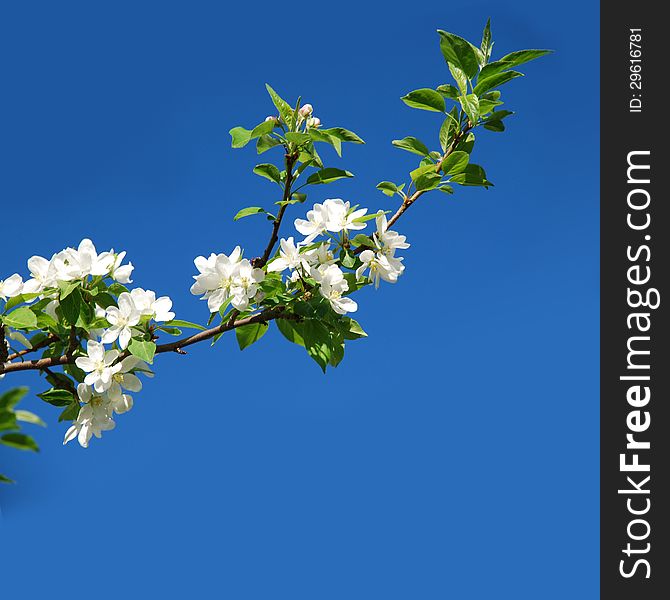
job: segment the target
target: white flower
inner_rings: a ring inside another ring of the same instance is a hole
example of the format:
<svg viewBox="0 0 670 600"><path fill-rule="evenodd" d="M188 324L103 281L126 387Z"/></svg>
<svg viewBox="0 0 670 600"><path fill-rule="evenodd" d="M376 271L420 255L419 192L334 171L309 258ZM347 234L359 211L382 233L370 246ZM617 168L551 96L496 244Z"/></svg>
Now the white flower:
<svg viewBox="0 0 670 600"><path fill-rule="evenodd" d="M288 268L294 270L301 264L302 260L300 252L300 245L296 246L293 237L289 237L288 239L280 239L280 256L269 263L267 268L268 272L281 272Z"/></svg>
<svg viewBox="0 0 670 600"><path fill-rule="evenodd" d="M224 303L230 296L234 278L237 274L242 252L238 245L229 256L222 254L211 254L209 258L199 256L193 262L200 273L194 277L195 281L190 290L192 294L197 295L203 294L202 298L207 300L210 312L217 312Z"/></svg>
<svg viewBox="0 0 670 600"><path fill-rule="evenodd" d="M265 118L265 122L273 121L275 122L278 120L276 116L268 116Z"/></svg>
<svg viewBox="0 0 670 600"><path fill-rule="evenodd" d="M298 112L301 117L305 118L312 114L313 110L313 108L311 104L305 104L300 108Z"/></svg>
<svg viewBox="0 0 670 600"><path fill-rule="evenodd" d="M170 311L172 305L172 301L169 297L165 296L156 299L155 291L145 290L141 288L136 288L129 292L136 307L143 316L148 316L159 322L169 321L175 318L175 313Z"/></svg>
<svg viewBox="0 0 670 600"><path fill-rule="evenodd" d="M82 447L87 448L93 434L98 438L102 437L102 432L114 429L115 423L112 418L114 408L108 396L104 394L94 394L86 384L80 383L77 388L78 397L85 404L80 409L78 416L66 433L63 441L64 445L76 438Z"/></svg>
<svg viewBox="0 0 670 600"><path fill-rule="evenodd" d="M5 301L9 298L16 297L22 293L24 285L21 276L18 274L14 274L4 280L0 280L0 299Z"/></svg>
<svg viewBox="0 0 670 600"><path fill-rule="evenodd" d="M393 257L396 249L406 249L410 247L410 244L406 242L406 236L398 234L397 232L388 230L386 215L380 212L376 218L377 231L374 235L376 241L381 251L388 257Z"/></svg>
<svg viewBox="0 0 670 600"><path fill-rule="evenodd" d="M321 123L320 119L316 117L312 117L307 119L306 124L308 128L318 128L321 124Z"/></svg>
<svg viewBox="0 0 670 600"><path fill-rule="evenodd" d="M337 260L330 248L330 242L325 242L314 248L307 251L302 254L305 262L310 266L328 266L335 263Z"/></svg>
<svg viewBox="0 0 670 600"><path fill-rule="evenodd" d="M141 313L136 306L130 293L124 292L118 296L118 307L112 305L106 309L106 319L112 326L102 334L101 342L107 344L112 343L118 339L119 347L123 349L127 348L132 336L132 327L138 325L141 317Z"/></svg>
<svg viewBox="0 0 670 600"><path fill-rule="evenodd" d="M380 252L376 253L369 249L363 251L360 255L360 259L363 263L356 271L356 275L357 279L362 278L365 270L369 268L369 280L374 282L375 288L379 287L380 279L393 283L397 281L399 273L389 262L388 258Z"/></svg>
<svg viewBox="0 0 670 600"><path fill-rule="evenodd" d="M114 253L108 252L104 252L98 255L97 251L93 243L90 239L83 239L80 243L77 250L77 258L82 276L103 276L108 274L113 266L115 261Z"/></svg>
<svg viewBox="0 0 670 600"><path fill-rule="evenodd" d="M307 236L303 242L305 245L309 244L319 235L326 231L327 212L322 204L317 203L313 205L313 209L308 211L306 215L307 219L295 219L294 224L297 231L303 235Z"/></svg>
<svg viewBox="0 0 670 600"><path fill-rule="evenodd" d="M128 356L121 361L119 371L113 375L111 384L107 392L107 394L112 402L115 412L120 413L129 411L131 407L126 407L123 390L127 390L133 392L139 392L142 388L142 382L133 371L143 372L149 376L153 375L147 364L134 356ZM129 397L131 404L133 399Z"/></svg>
<svg viewBox="0 0 670 600"><path fill-rule="evenodd" d="M120 353L116 350L111 350L105 351L104 344L92 340L87 342L87 352L88 356L80 357L75 360L75 364L81 369L87 373L84 382L87 386L92 386L96 392L101 393L107 390L111 386L113 375L119 372L121 368L120 364L114 364Z"/></svg>
<svg viewBox="0 0 670 600"><path fill-rule="evenodd" d="M242 311L247 309L249 304L249 300L255 296L258 290L258 285L264 278L264 273L261 269L252 267L251 263L247 259L243 259L237 266L230 292L232 296L231 304L238 310Z"/></svg>
<svg viewBox="0 0 670 600"><path fill-rule="evenodd" d="M39 256L32 256L27 263L32 278L24 283L24 291L27 293L40 293L44 288L55 286L55 270L51 261Z"/></svg>
<svg viewBox="0 0 670 600"><path fill-rule="evenodd" d="M311 273L313 277L320 285L320 294L329 301L331 306L336 313L340 314L344 314L348 312L355 312L357 309L357 303L350 298L341 295L348 290L348 284L344 277L343 273L337 265L331 265L322 270L313 268Z"/></svg>
<svg viewBox="0 0 670 600"><path fill-rule="evenodd" d="M340 199L327 199L323 205L327 215L326 220L326 227L328 231L335 232L364 229L367 225L362 222L356 222L357 219L363 216L367 213L367 209L360 209L352 211L350 208L350 202L345 202Z"/></svg>
<svg viewBox="0 0 670 600"><path fill-rule="evenodd" d="M126 265L121 264L126 255L125 250L116 255L115 256L114 262L111 268L111 275L114 280L122 284L132 283L131 276L134 267L131 262Z"/></svg>

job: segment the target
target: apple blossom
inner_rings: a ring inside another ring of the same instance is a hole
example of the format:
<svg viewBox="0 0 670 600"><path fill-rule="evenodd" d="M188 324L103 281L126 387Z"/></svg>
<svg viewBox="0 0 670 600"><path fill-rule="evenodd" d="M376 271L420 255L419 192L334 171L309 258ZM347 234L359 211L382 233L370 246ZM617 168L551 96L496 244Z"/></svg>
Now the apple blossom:
<svg viewBox="0 0 670 600"><path fill-rule="evenodd" d="M322 271L313 267L311 272L312 276L320 285L320 294L327 299L335 312L339 314L344 314L348 312L355 312L358 307L356 302L350 298L342 296L344 292L348 291L349 287L342 271L337 265L333 264L324 268Z"/></svg>
<svg viewBox="0 0 670 600"><path fill-rule="evenodd" d="M15 297L21 294L23 289L23 280L19 274L14 274L4 280L0 280L0 298L4 301L10 298Z"/></svg>
<svg viewBox="0 0 670 600"><path fill-rule="evenodd" d="M121 370L121 365L116 362L119 356L119 352L113 349L105 351L104 344L91 340L87 342L87 356L83 356L75 359L75 364L87 374L84 380L85 384L94 388L96 392L100 393L106 391L111 386L113 375L117 373Z"/></svg>
<svg viewBox="0 0 670 600"><path fill-rule="evenodd" d="M105 344L110 344L117 340L120 348L126 349L132 336L132 327L138 325L142 314L136 306L130 293L124 292L118 296L118 307L114 306L108 307L106 311L106 319L112 326L104 332L101 338L101 342Z"/></svg>

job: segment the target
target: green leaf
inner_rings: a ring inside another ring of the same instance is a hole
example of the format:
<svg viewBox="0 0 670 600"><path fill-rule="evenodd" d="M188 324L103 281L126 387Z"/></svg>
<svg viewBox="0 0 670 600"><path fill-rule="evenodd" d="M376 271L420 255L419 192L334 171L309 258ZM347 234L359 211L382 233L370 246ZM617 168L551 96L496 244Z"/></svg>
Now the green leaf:
<svg viewBox="0 0 670 600"><path fill-rule="evenodd" d="M496 132L505 132L505 126L503 122L499 120L489 120L484 123L484 128L491 131Z"/></svg>
<svg viewBox="0 0 670 600"><path fill-rule="evenodd" d="M490 58L491 52L493 45L490 26L490 17L487 22L483 31L481 44L480 48L486 63Z"/></svg>
<svg viewBox="0 0 670 600"><path fill-rule="evenodd" d="M256 323L238 327L235 329L237 341L241 351L243 350L263 337L267 331L269 327L267 323Z"/></svg>
<svg viewBox="0 0 670 600"><path fill-rule="evenodd" d="M444 96L453 100L457 100L460 94L458 88L450 84L442 84L437 87L437 91Z"/></svg>
<svg viewBox="0 0 670 600"><path fill-rule="evenodd" d="M267 163L262 163L264 164L259 164L254 167L253 172L254 173L271 181L281 185L281 177L279 169L275 165Z"/></svg>
<svg viewBox="0 0 670 600"><path fill-rule="evenodd" d="M13 411L0 409L0 431L14 430L20 428L17 422L17 416Z"/></svg>
<svg viewBox="0 0 670 600"><path fill-rule="evenodd" d="M31 301L36 298L40 294L20 294L8 299L5 304L4 309L5 312L9 312L13 308L25 302Z"/></svg>
<svg viewBox="0 0 670 600"><path fill-rule="evenodd" d="M275 126L276 121L272 120L270 121L264 121L255 127L252 131L250 135L250 139L255 139L261 137L261 136L270 134L273 130Z"/></svg>
<svg viewBox="0 0 670 600"><path fill-rule="evenodd" d="M16 419L19 421L25 422L46 427L45 422L37 415L29 411L23 410L15 410Z"/></svg>
<svg viewBox="0 0 670 600"><path fill-rule="evenodd" d="M312 140L316 142L322 142L330 144L335 150L340 158L342 154L342 144L341 140L325 132L315 128L310 128L309 133ZM303 163L299 169L299 173L310 165L311 161Z"/></svg>
<svg viewBox="0 0 670 600"><path fill-rule="evenodd" d="M141 341L136 339L132 339L128 347L131 354L152 365L156 349L156 343L149 341Z"/></svg>
<svg viewBox="0 0 670 600"><path fill-rule="evenodd" d="M439 139L441 148L443 152L446 152L449 146L452 141L457 129L458 123L453 120L452 116L447 116L443 122L439 134Z"/></svg>
<svg viewBox="0 0 670 600"><path fill-rule="evenodd" d="M335 128L321 129L320 131L336 138L343 142L355 143L358 144L365 144L364 140L352 131L339 127L333 127Z"/></svg>
<svg viewBox="0 0 670 600"><path fill-rule="evenodd" d="M206 328L198 324L194 323L188 321L175 319L164 324L168 326L188 328L201 330L205 330Z"/></svg>
<svg viewBox="0 0 670 600"><path fill-rule="evenodd" d="M174 336L178 336L182 335L182 330L176 327L171 327L163 325L157 326L157 330L163 331L169 335Z"/></svg>
<svg viewBox="0 0 670 600"><path fill-rule="evenodd" d="M440 47L445 60L463 71L469 79L472 79L479 70L479 63L475 48L471 43L457 35L440 30L437 31L440 36Z"/></svg>
<svg viewBox="0 0 670 600"><path fill-rule="evenodd" d="M313 319L308 319L302 325L302 336L305 343L305 347L308 353L320 366L324 373L330 361L332 353L331 348L331 340L330 333L327 327L322 323Z"/></svg>
<svg viewBox="0 0 670 600"><path fill-rule="evenodd" d="M468 94L468 95L459 97L459 101L463 109L467 115L472 125L476 125L479 117L479 100L477 94Z"/></svg>
<svg viewBox="0 0 670 600"><path fill-rule="evenodd" d="M504 72L492 75L482 79L481 76L478 80L478 82L474 89L474 93L480 95L490 90L498 87L517 77L523 77L522 73L515 71L504 71Z"/></svg>
<svg viewBox="0 0 670 600"><path fill-rule="evenodd" d="M291 342L304 347L305 343L303 338L299 331L299 324L293 322L285 319L276 319L275 323L280 332Z"/></svg>
<svg viewBox="0 0 670 600"><path fill-rule="evenodd" d="M59 308L62 315L68 324L75 325L79 317L81 311L82 299L81 293L79 289L74 289L65 299L60 302Z"/></svg>
<svg viewBox="0 0 670 600"><path fill-rule="evenodd" d="M66 421L74 421L78 417L81 406L79 402L75 400L61 412L58 418L58 422Z"/></svg>
<svg viewBox="0 0 670 600"><path fill-rule="evenodd" d="M2 318L3 322L7 325L16 329L35 329L37 326L37 317L28 307L21 307L14 310L10 313Z"/></svg>
<svg viewBox="0 0 670 600"><path fill-rule="evenodd" d="M411 136L409 136L399 140L393 140L392 145L402 149L413 153L422 156L428 156L430 153L430 151L425 144L416 138Z"/></svg>
<svg viewBox="0 0 670 600"><path fill-rule="evenodd" d="M350 178L354 175L348 171L335 168L324 168L310 175L306 182L309 185L325 184L344 178Z"/></svg>
<svg viewBox="0 0 670 600"><path fill-rule="evenodd" d="M26 451L31 451L38 452L39 448L34 439L30 436L19 433L8 433L0 437L0 443L10 447Z"/></svg>
<svg viewBox="0 0 670 600"><path fill-rule="evenodd" d="M416 189L419 191L428 191L436 188L441 181L442 177L438 174L433 172L423 174L414 181Z"/></svg>
<svg viewBox="0 0 670 600"><path fill-rule="evenodd" d="M311 142L312 139L309 133L295 132L287 132L284 137L289 141L296 144L301 145Z"/></svg>
<svg viewBox="0 0 670 600"><path fill-rule="evenodd" d="M358 339L363 337L367 337L368 334L366 333L358 322L352 318L344 317L342 320L343 325L345 326L343 331L345 339L353 340L354 339Z"/></svg>
<svg viewBox="0 0 670 600"><path fill-rule="evenodd" d="M454 193L454 190L452 186L445 184L437 187L436 189L442 192L450 195Z"/></svg>
<svg viewBox="0 0 670 600"><path fill-rule="evenodd" d="M232 139L231 144L233 148L241 148L247 145L247 144L251 139L251 131L246 129L242 127L235 127L231 129L230 128L229 133Z"/></svg>
<svg viewBox="0 0 670 600"><path fill-rule="evenodd" d="M279 114L284 122L289 125L293 116L294 109L284 100L281 98L269 84L266 84L266 88L271 98L273 103L279 112Z"/></svg>
<svg viewBox="0 0 670 600"><path fill-rule="evenodd" d="M27 387L17 387L9 390L0 395L0 410L12 410L29 391Z"/></svg>
<svg viewBox="0 0 670 600"><path fill-rule="evenodd" d="M487 188L494 185L489 181L487 180L485 171L481 166L471 163L470 162L463 172L454 176L450 180L451 183L457 183L464 186L479 186Z"/></svg>
<svg viewBox="0 0 670 600"><path fill-rule="evenodd" d="M382 191L386 195L391 197L395 194L399 192L397 185L391 182L383 181L377 184L376 188Z"/></svg>
<svg viewBox="0 0 670 600"><path fill-rule="evenodd" d="M488 77L504 70L513 68L520 65L553 52L551 50L539 49L527 49L513 52L496 61L487 64L481 71L479 77L480 79Z"/></svg>
<svg viewBox="0 0 670 600"><path fill-rule="evenodd" d="M443 96L438 92L432 89L426 88L411 91L400 99L406 104L411 107L424 110L438 112L445 112L445 102Z"/></svg>
<svg viewBox="0 0 670 600"><path fill-rule="evenodd" d="M258 138L256 146L257 153L260 155L261 154L272 148L282 144L282 142L278 139L269 135L263 135Z"/></svg>
<svg viewBox="0 0 670 600"><path fill-rule="evenodd" d="M445 174L453 175L464 171L469 162L469 157L468 153L461 151L454 151L442 162L442 169Z"/></svg>
<svg viewBox="0 0 670 600"><path fill-rule="evenodd" d="M480 96L479 103L479 112L481 116L485 115L493 110L498 106L502 104L502 102L494 100L485 99Z"/></svg>
<svg viewBox="0 0 670 600"><path fill-rule="evenodd" d="M456 149L457 150L466 152L471 155L475 142L475 136L473 133L469 133L466 137L457 144Z"/></svg>
<svg viewBox="0 0 670 600"><path fill-rule="evenodd" d="M77 288L81 285L80 279L75 281L59 281L58 286L60 291L59 294L59 298L61 301L64 299Z"/></svg>
<svg viewBox="0 0 670 600"><path fill-rule="evenodd" d="M14 480L11 479L0 473L0 483L5 483L10 484L15 483Z"/></svg>
<svg viewBox="0 0 670 600"><path fill-rule="evenodd" d="M73 402L74 396L70 391L62 389L53 388L37 395L43 400L53 406L62 407L67 406Z"/></svg>
<svg viewBox="0 0 670 600"><path fill-rule="evenodd" d="M448 67L451 73L458 85L461 95L467 94L468 90L468 78L463 70L451 64L448 64Z"/></svg>
<svg viewBox="0 0 670 600"><path fill-rule="evenodd" d="M236 221L245 217L257 214L265 214L268 212L261 207L246 207L238 212L232 220Z"/></svg>

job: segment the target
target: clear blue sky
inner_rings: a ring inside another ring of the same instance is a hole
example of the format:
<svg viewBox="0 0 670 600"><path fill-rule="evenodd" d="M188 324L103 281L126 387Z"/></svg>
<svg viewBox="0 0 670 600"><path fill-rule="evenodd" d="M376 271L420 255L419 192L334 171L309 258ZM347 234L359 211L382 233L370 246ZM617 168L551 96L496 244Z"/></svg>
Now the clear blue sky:
<svg viewBox="0 0 670 600"><path fill-rule="evenodd" d="M373 188L379 180L400 178L415 163L410 155L390 147L391 139L408 135L434 139L438 117L405 107L398 98L409 90L449 81L434 29L447 29L477 41L487 16L492 16L496 56L521 48L550 47L557 54L525 66L527 77L506 86L507 105L517 112L504 135L485 132L475 154L496 186L493 190L461 189L453 198L435 194L415 206L399 228L413 243L400 284L361 294L359 318L371 337L350 345L343 365L324 377L312 361L273 330L261 343L240 354L233 337L180 356L162 356L131 413L118 418L118 428L87 449L60 446L65 427L55 422L57 411L33 399L26 404L50 420L48 429L35 432L43 449L39 456L0 449L0 466L20 482L1 491L2 598L20 590L26 599L70 596L320 600L597 598L598 588L598 3L491 2L390 4L386 3L144 2L63 2L4 3L1 10L0 201L3 230L0 273L11 274L33 253L49 254L90 235L101 248L125 249L136 266L135 284L171 295L180 318L204 321L206 307L188 293L195 256L241 244L253 255L266 238L266 221L251 219L235 224L231 218L240 207L271 202L270 185L251 174L255 152L230 150L228 128L253 125L272 112L263 84L268 81L289 99L302 94L326 123L348 127L366 139L367 146L348 147L341 163L358 177L316 192L312 200L334 195L383 209L390 201ZM11 379L41 391L38 378Z"/></svg>

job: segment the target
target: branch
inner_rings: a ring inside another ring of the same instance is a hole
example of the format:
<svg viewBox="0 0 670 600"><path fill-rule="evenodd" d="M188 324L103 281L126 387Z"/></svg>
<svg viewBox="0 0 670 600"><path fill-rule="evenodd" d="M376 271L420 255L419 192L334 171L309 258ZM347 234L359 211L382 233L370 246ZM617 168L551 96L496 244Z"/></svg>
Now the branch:
<svg viewBox="0 0 670 600"><path fill-rule="evenodd" d="M180 354L185 354L182 349L189 346L212 338L227 331L246 325L257 323L265 323L278 318L296 320L301 317L287 312L284 306L279 306L248 317L233 321L229 320L216 327L208 329L174 342L157 345L156 354L171 352L176 352ZM74 363L75 358L71 353L56 357L52 357L14 363L0 364L0 374L18 371L37 370L45 371L50 368ZM120 359L124 358L130 354L126 352L121 355Z"/></svg>
<svg viewBox="0 0 670 600"><path fill-rule="evenodd" d="M53 342L59 339L56 335L48 335L45 339L29 348L19 351L9 355L4 362L9 362L15 359L28 354L36 351L50 345Z"/></svg>
<svg viewBox="0 0 670 600"><path fill-rule="evenodd" d="M425 193L425 191L417 190L410 196L405 198L402 204L393 216L388 221L388 225L389 229L418 198ZM439 173L445 160L453 153L463 137L472 129L472 125L468 123L459 134L457 134L448 149L437 164L435 171Z"/></svg>
<svg viewBox="0 0 670 600"><path fill-rule="evenodd" d="M274 222L269 242L262 256L254 259L252 262L254 267L261 268L266 264L278 240L279 231L284 214L288 206L286 202L290 199L291 193L291 188L293 180L293 167L297 159L296 155L287 153L285 156L286 174L286 178L284 186L284 191L282 199L283 204L280 208Z"/></svg>

